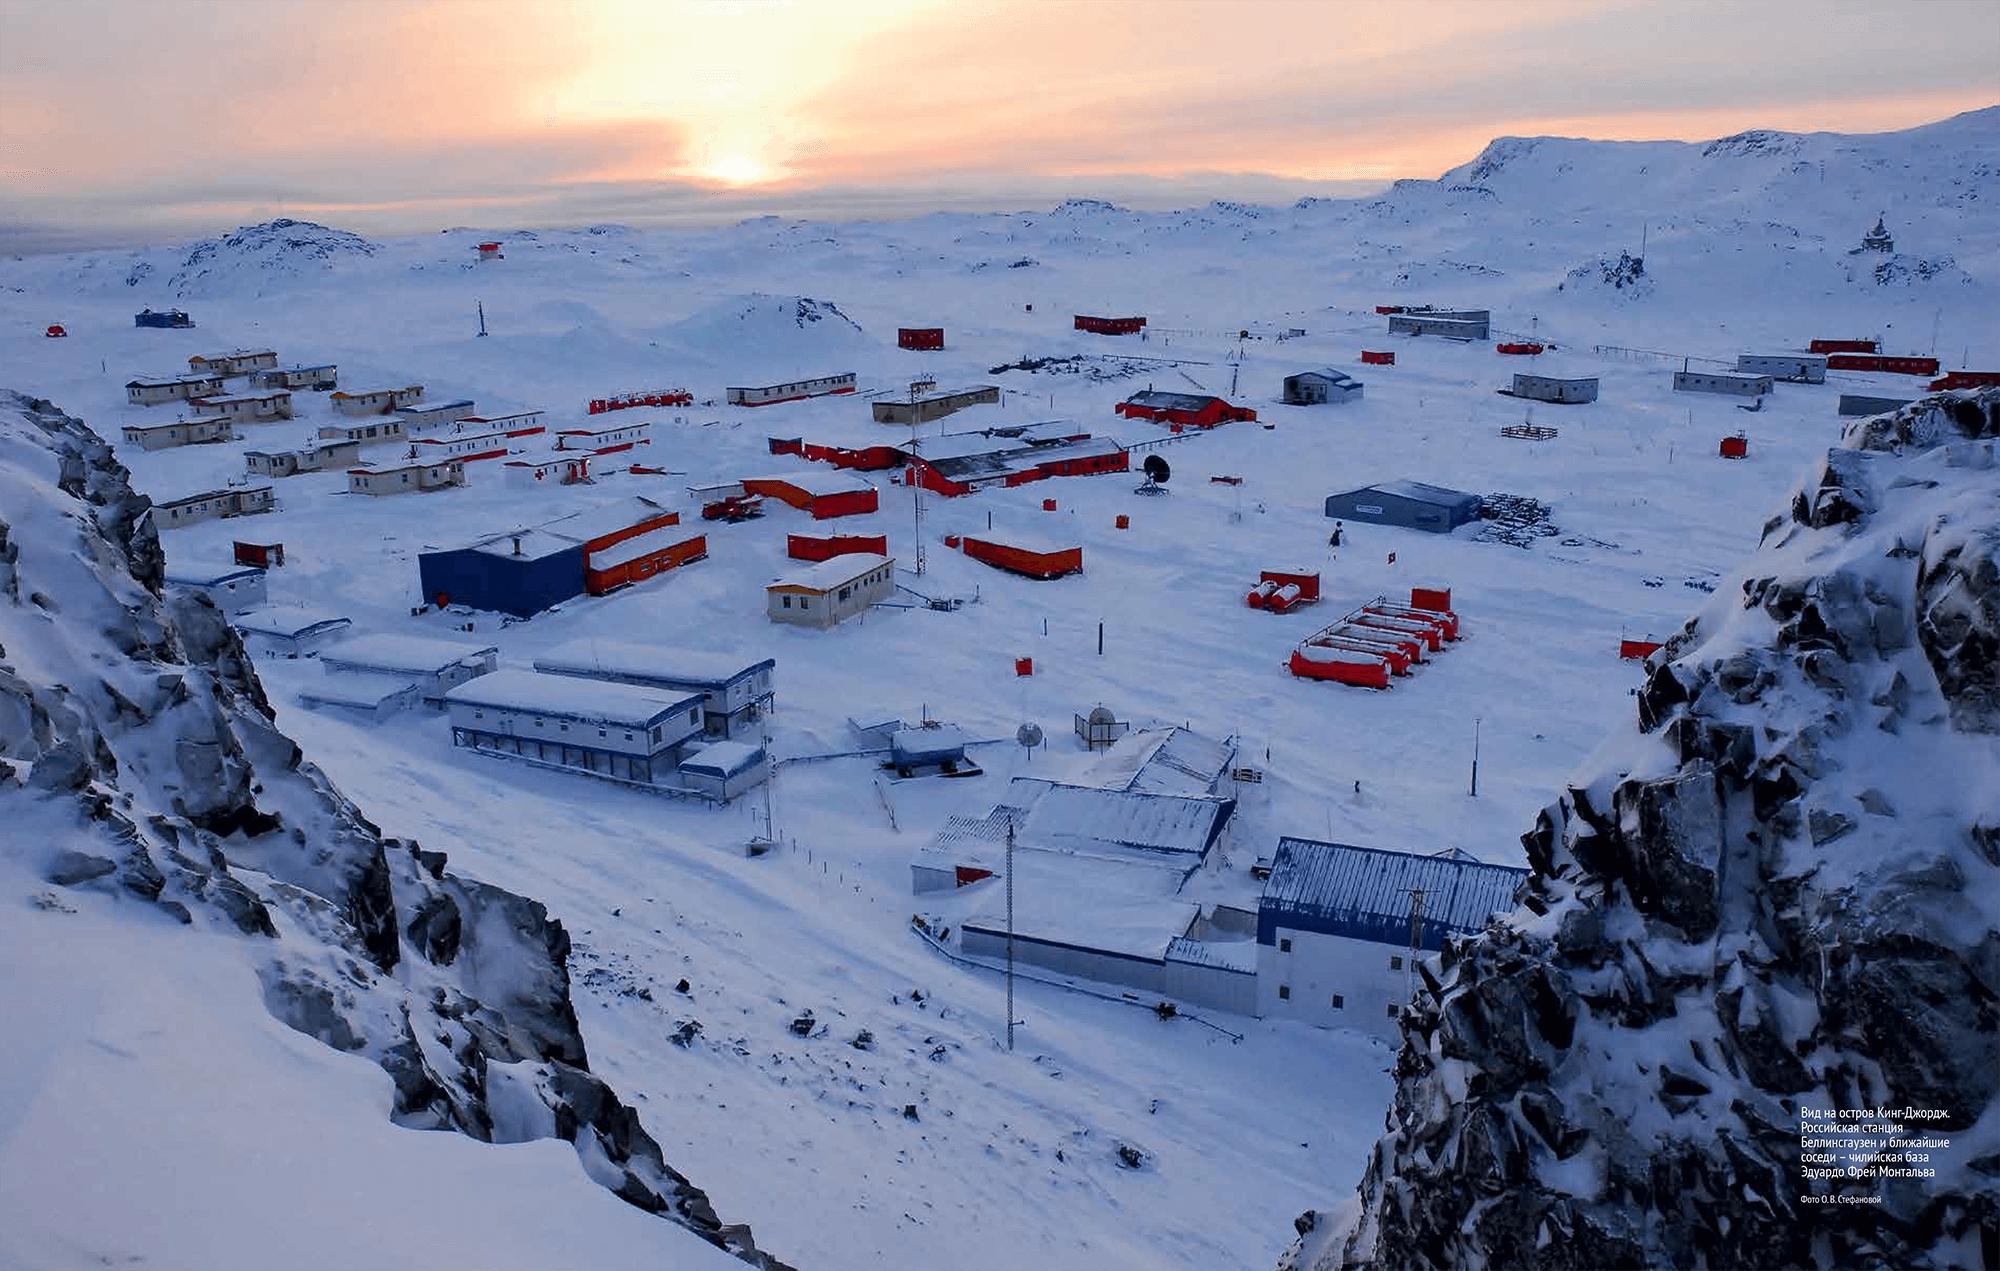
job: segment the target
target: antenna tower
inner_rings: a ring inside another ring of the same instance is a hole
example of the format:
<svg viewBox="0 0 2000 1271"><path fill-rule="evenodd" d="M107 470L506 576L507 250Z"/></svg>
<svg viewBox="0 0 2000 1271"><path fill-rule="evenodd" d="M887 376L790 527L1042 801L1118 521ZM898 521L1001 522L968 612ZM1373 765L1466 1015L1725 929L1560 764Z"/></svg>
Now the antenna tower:
<svg viewBox="0 0 2000 1271"><path fill-rule="evenodd" d="M918 397L917 387L913 381L909 390L911 410L911 450L912 463L909 471L912 475L914 547L913 558L913 571L918 577L926 574L925 512L923 488L917 460L920 455ZM1009 1019L1011 1050L1011 1000L1010 996ZM1012 945L1010 937L1009 956L1011 968ZM1008 889L1011 896L1011 875Z"/></svg>

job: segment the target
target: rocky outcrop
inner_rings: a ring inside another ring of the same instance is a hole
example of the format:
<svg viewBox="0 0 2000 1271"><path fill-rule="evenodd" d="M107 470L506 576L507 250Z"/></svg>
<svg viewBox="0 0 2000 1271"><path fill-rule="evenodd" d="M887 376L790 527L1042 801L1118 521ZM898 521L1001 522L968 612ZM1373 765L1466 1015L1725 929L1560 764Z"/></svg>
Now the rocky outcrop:
<svg viewBox="0 0 2000 1271"><path fill-rule="evenodd" d="M1351 1222L1306 1218L1286 1265L1299 1268L1974 1267L2000 1263L2000 719L2000 390L1930 398L1854 427L1767 528L1751 568L1653 657L1632 733L1606 749L1522 839L1534 869L1513 916L1445 950L1407 1011L1387 1132L1369 1159ZM1874 1109L1842 1130L1836 1114Z"/></svg>
<svg viewBox="0 0 2000 1271"><path fill-rule="evenodd" d="M48 403L0 393L0 816L12 800L64 801L74 806L74 831L59 841L27 846L52 888L99 888L166 912L198 933L246 941L273 1016L332 1047L371 1056L395 1081L394 1120L407 1127L456 1131L494 1143L555 1136L573 1143L588 1175L630 1203L681 1225L760 1268L783 1265L756 1250L746 1227L723 1225L701 1190L669 1166L634 1111L592 1073L570 996L568 935L537 901L449 873L442 855L381 834L278 729L249 659L228 623L203 597L161 592L162 557L145 509L101 438Z"/></svg>

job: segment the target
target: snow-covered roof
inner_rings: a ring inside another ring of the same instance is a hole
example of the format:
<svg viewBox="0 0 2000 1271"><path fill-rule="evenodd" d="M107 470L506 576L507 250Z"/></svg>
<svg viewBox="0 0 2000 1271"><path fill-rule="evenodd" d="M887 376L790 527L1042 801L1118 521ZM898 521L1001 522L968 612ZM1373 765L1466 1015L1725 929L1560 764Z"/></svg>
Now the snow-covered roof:
<svg viewBox="0 0 2000 1271"><path fill-rule="evenodd" d="M268 391L203 397L191 400L191 404L213 406L246 403L265 402L280 398L290 398L291 392L285 389L273 389Z"/></svg>
<svg viewBox="0 0 2000 1271"><path fill-rule="evenodd" d="M1303 378L1309 376L1325 379L1335 384L1350 384L1358 387L1360 383L1346 372L1332 367L1319 367L1295 373L1292 378Z"/></svg>
<svg viewBox="0 0 2000 1271"><path fill-rule="evenodd" d="M580 546L580 540L534 528L527 528L507 533L495 534L471 544L465 549L501 557L519 557L532 560L575 550ZM401 466L414 467L432 466L415 462Z"/></svg>
<svg viewBox="0 0 2000 1271"><path fill-rule="evenodd" d="M1027 803L1028 811L1016 835L1033 846L1117 854L1134 850L1184 858L1184 866L1198 860L1215 839L1235 806L1232 800L1050 784L1035 798L1016 797L1043 783L1017 780L1010 786L1009 803Z"/></svg>
<svg viewBox="0 0 2000 1271"><path fill-rule="evenodd" d="M775 666L773 658L745 661L740 655L688 650L667 645L651 645L620 641L583 638L560 643L535 658L533 665L539 671L641 681L661 687L717 690Z"/></svg>
<svg viewBox="0 0 2000 1271"><path fill-rule="evenodd" d="M1073 857L1063 853L1016 848L1014 926L1016 937L1071 948L1161 962L1176 939L1185 936L1200 911L1200 905L1176 897L1178 878L1174 871L1119 861ZM1008 927L1004 910L996 904L963 921L962 928L1004 935Z"/></svg>
<svg viewBox="0 0 2000 1271"><path fill-rule="evenodd" d="M300 373L310 371L332 370L337 369L337 364L333 363L316 364L292 363L275 369L290 373Z"/></svg>
<svg viewBox="0 0 2000 1271"><path fill-rule="evenodd" d="M381 672L327 675L311 687L300 691L300 698L307 703L371 709L390 699L414 691L417 683L410 677Z"/></svg>
<svg viewBox="0 0 2000 1271"><path fill-rule="evenodd" d="M1347 492L1348 495L1358 495L1373 491L1439 507L1460 507L1469 501L1478 502L1480 496L1409 479L1394 479Z"/></svg>
<svg viewBox="0 0 2000 1271"><path fill-rule="evenodd" d="M404 415L430 413L441 410L474 407L475 403L470 399L456 399L440 402L420 401L406 404L398 409L395 414ZM394 392L404 390L376 390Z"/></svg>
<svg viewBox="0 0 2000 1271"><path fill-rule="evenodd" d="M1120 443L1108 437L1085 436L1074 440L1049 440L1038 443L1016 442L996 444L991 440L961 433L955 437L974 438L948 447L940 447L938 443L952 438L921 440L918 447L920 457L940 475L961 482L995 478L1030 470L1048 463L1114 454L1125 449Z"/></svg>
<svg viewBox="0 0 2000 1271"><path fill-rule="evenodd" d="M642 496L632 495L611 500L540 524L537 528L554 536L567 539L573 543L581 543L665 516L672 510L655 501Z"/></svg>
<svg viewBox="0 0 2000 1271"><path fill-rule="evenodd" d="M328 611L302 605L281 604L256 608L234 615L230 620L231 626L244 633L295 639L318 632L351 625L351 618Z"/></svg>
<svg viewBox="0 0 2000 1271"><path fill-rule="evenodd" d="M678 766L679 771L727 778L751 769L765 761L764 747L735 741L716 741L690 753Z"/></svg>
<svg viewBox="0 0 2000 1271"><path fill-rule="evenodd" d="M962 864L998 870L1004 854L1004 844L1009 824L1016 824L1025 813L1025 809L1000 804L983 816L948 815L944 823L916 853L914 859L917 863L940 869Z"/></svg>
<svg viewBox="0 0 2000 1271"><path fill-rule="evenodd" d="M890 742L892 753L899 762L935 762L941 758L957 758L963 756L967 738L961 729L950 725L942 725L935 727L900 728L891 735Z"/></svg>
<svg viewBox="0 0 2000 1271"><path fill-rule="evenodd" d="M1184 393L1160 390L1144 390L1127 399L1127 404L1137 405L1158 409L1187 410L1199 410L1209 403L1222 400L1213 395Z"/></svg>
<svg viewBox="0 0 2000 1271"><path fill-rule="evenodd" d="M767 590L781 588L798 588L815 592L824 592L849 583L864 574L893 562L893 558L876 553L850 553L797 570L778 579L767 585Z"/></svg>
<svg viewBox="0 0 2000 1271"><path fill-rule="evenodd" d="M1524 868L1484 863L1458 853L1426 855L1289 837L1281 838L1259 908L1258 941L1271 944L1276 928L1311 931L1393 945L1409 946L1413 889L1423 890L1420 942L1422 949L1440 950L1446 933L1478 931L1490 914L1511 910L1513 891L1529 872Z"/></svg>
<svg viewBox="0 0 2000 1271"><path fill-rule="evenodd" d="M595 570L605 569L629 562L678 544L702 537L699 531L686 526L670 525L650 530L589 554L586 567Z"/></svg>
<svg viewBox="0 0 2000 1271"><path fill-rule="evenodd" d="M1228 769L1235 752L1229 742L1212 739L1181 726L1132 731L1104 751L1088 770L1087 783L1108 789L1195 796L1210 794Z"/></svg>
<svg viewBox="0 0 2000 1271"><path fill-rule="evenodd" d="M645 728L683 710L699 710L700 697L664 692L638 686L509 668L505 668L460 684L443 695L448 704L516 711L630 728Z"/></svg>
<svg viewBox="0 0 2000 1271"><path fill-rule="evenodd" d="M469 659L497 655L497 647L470 642L407 634L373 633L350 638L326 649L321 656L323 664L411 674L435 674Z"/></svg>
<svg viewBox="0 0 2000 1271"><path fill-rule="evenodd" d="M846 471L829 469L822 466L782 473L748 477L747 481L781 482L815 496L853 492L873 488L869 482Z"/></svg>
<svg viewBox="0 0 2000 1271"><path fill-rule="evenodd" d="M177 373L172 375L158 376L140 376L128 381L126 387L163 387L186 384L215 382L223 377L214 374L196 373Z"/></svg>

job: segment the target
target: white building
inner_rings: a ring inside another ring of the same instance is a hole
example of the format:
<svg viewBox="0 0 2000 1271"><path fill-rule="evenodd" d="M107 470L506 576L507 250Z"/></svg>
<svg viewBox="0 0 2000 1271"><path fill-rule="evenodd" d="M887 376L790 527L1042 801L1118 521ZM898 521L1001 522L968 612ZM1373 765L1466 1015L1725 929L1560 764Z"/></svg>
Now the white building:
<svg viewBox="0 0 2000 1271"><path fill-rule="evenodd" d="M319 659L329 674L393 675L417 686L419 701L438 706L450 689L495 672L498 662L498 647L428 636L378 633L353 637L323 650Z"/></svg>
<svg viewBox="0 0 2000 1271"><path fill-rule="evenodd" d="M689 742L701 736L701 699L633 686L509 669L461 685L444 695L456 745L548 766L652 786L682 789L678 769Z"/></svg>
<svg viewBox="0 0 2000 1271"><path fill-rule="evenodd" d="M124 425L123 440L144 450L151 451L187 445L226 441L236 438L228 421L217 419L200 419L150 425Z"/></svg>
<svg viewBox="0 0 2000 1271"><path fill-rule="evenodd" d="M1394 1040L1400 1035L1397 1018L1417 982L1412 959L1440 951L1447 935L1478 931L1492 914L1512 910L1514 890L1528 876L1526 869L1483 863L1460 852L1424 855L1285 837L1279 842L1257 915L1257 1015L1293 1019L1324 1027L1350 1026ZM1422 894L1413 948L1413 892Z"/></svg>
<svg viewBox="0 0 2000 1271"><path fill-rule="evenodd" d="M515 452L515 442L519 437L541 432L539 427L526 432L491 432L460 434L445 434L412 438L411 443L413 457L427 461L454 459L468 462L507 456Z"/></svg>
<svg viewBox="0 0 2000 1271"><path fill-rule="evenodd" d="M352 441L364 446L369 445L403 441L405 434L402 420L385 417L362 424L321 426L316 433L321 440L341 440Z"/></svg>
<svg viewBox="0 0 2000 1271"><path fill-rule="evenodd" d="M325 647L343 638L352 625L349 618L302 605L270 605L232 616L231 622L252 654L290 658L313 655Z"/></svg>
<svg viewBox="0 0 2000 1271"><path fill-rule="evenodd" d="M651 422L643 422L596 428L559 430L556 436L556 449L570 451L586 451L599 454L612 453L650 444Z"/></svg>
<svg viewBox="0 0 2000 1271"><path fill-rule="evenodd" d="M502 466L507 485L524 489L547 488L590 481L589 454L570 453L535 458L509 459ZM469 459L480 456L465 456Z"/></svg>
<svg viewBox="0 0 2000 1271"><path fill-rule="evenodd" d="M1596 401L1599 393L1599 381L1597 377L1560 377L1515 373L1512 378L1510 394L1518 397L1552 403L1577 404Z"/></svg>
<svg viewBox="0 0 2000 1271"><path fill-rule="evenodd" d="M270 390L258 393L194 397L187 403L195 415L237 421L259 421L292 417L291 393L287 390Z"/></svg>
<svg viewBox="0 0 2000 1271"><path fill-rule="evenodd" d="M835 557L795 572L767 585L767 616L773 621L825 629L866 610L877 601L888 598L894 592L894 558L873 553L855 553Z"/></svg>
<svg viewBox="0 0 2000 1271"><path fill-rule="evenodd" d="M1821 355L1758 355L1740 354L1737 360L1736 370L1739 374L1765 376L1801 383L1822 383L1826 382L1827 358Z"/></svg>
<svg viewBox="0 0 2000 1271"><path fill-rule="evenodd" d="M1342 404L1363 398L1364 384L1345 373L1333 368L1320 368L1284 377L1282 387L1282 401L1286 404L1302 405L1325 404Z"/></svg>
<svg viewBox="0 0 2000 1271"><path fill-rule="evenodd" d="M358 461L360 453L359 442L332 439L319 441L310 446L280 451L246 450L244 454L248 474L260 476L281 477L302 473L337 469Z"/></svg>
<svg viewBox="0 0 2000 1271"><path fill-rule="evenodd" d="M221 375L185 374L165 377L139 377L129 381L126 385L128 403L138 405L156 405L178 400L186 400L222 390L225 380Z"/></svg>
<svg viewBox="0 0 2000 1271"><path fill-rule="evenodd" d="M318 683L301 691L300 700L310 707L332 711L370 723L377 723L397 714L416 709L422 700L418 682L402 676L386 673L346 673L327 676Z"/></svg>
<svg viewBox="0 0 2000 1271"><path fill-rule="evenodd" d="M768 780L771 768L767 753L761 745L732 741L714 741L690 751L677 767L677 773L683 786L715 802L727 803L742 793Z"/></svg>
<svg viewBox="0 0 2000 1271"><path fill-rule="evenodd" d="M269 349L241 349L226 353L188 358L190 369L196 373L225 376L235 376L275 368L277 364L277 352Z"/></svg>
<svg viewBox="0 0 2000 1271"><path fill-rule="evenodd" d="M543 422L546 411L538 409L512 412L498 416L487 416L471 414L455 420L441 422L426 429L430 435L437 436L477 433L503 433L519 436L543 432L546 426Z"/></svg>
<svg viewBox="0 0 2000 1271"><path fill-rule="evenodd" d="M164 577L165 584L206 595L217 608L227 615L239 613L265 605L268 598L266 572L263 568L231 565L211 568L168 568Z"/></svg>
<svg viewBox="0 0 2000 1271"><path fill-rule="evenodd" d="M442 402L415 401L399 407L393 412L404 424L406 432L414 434L423 430L460 421L475 414L476 408L474 402L468 398Z"/></svg>
<svg viewBox="0 0 2000 1271"><path fill-rule="evenodd" d="M337 387L337 364L320 364L314 365L296 364L291 366L279 367L254 372L250 377L252 383L264 387L290 389L308 389L316 391L330 391Z"/></svg>
<svg viewBox="0 0 2000 1271"><path fill-rule="evenodd" d="M760 406L798 400L823 395L852 393L856 391L857 373L849 372L836 375L759 387L729 387L725 389L727 403L746 406Z"/></svg>
<svg viewBox="0 0 2000 1271"><path fill-rule="evenodd" d="M156 504L150 510L149 515L157 532L205 521L272 511L277 507L271 486L261 486L207 492Z"/></svg>
<svg viewBox="0 0 2000 1271"><path fill-rule="evenodd" d="M1700 372L1683 371L1674 373L1673 391L1700 392L1756 397L1772 392L1774 382L1771 375L1749 375L1719 372Z"/></svg>
<svg viewBox="0 0 2000 1271"><path fill-rule="evenodd" d="M705 653L672 647L585 638L559 644L534 659L534 668L541 672L637 685L675 694L702 694L705 735L718 739L760 733L756 725L774 704L774 659L746 661L734 655Z"/></svg>
<svg viewBox="0 0 2000 1271"><path fill-rule="evenodd" d="M396 409L420 401L425 391L423 385L410 385L405 387L368 390L358 392L336 391L328 398L336 414L352 417L389 414Z"/></svg>
<svg viewBox="0 0 2000 1271"><path fill-rule="evenodd" d="M361 465L347 471L349 492L379 496L431 491L465 484L464 467L462 460L451 459L429 462L413 460Z"/></svg>

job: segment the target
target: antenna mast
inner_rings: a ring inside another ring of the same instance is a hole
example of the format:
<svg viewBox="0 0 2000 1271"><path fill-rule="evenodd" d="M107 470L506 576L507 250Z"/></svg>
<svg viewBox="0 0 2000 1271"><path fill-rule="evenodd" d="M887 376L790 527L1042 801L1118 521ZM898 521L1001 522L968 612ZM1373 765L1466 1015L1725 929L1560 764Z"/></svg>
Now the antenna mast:
<svg viewBox="0 0 2000 1271"><path fill-rule="evenodd" d="M1005 895L1007 930L1006 957L1006 1024L1007 1048L1010 1053L1014 1050L1015 1012L1014 1003L1015 953L1014 930L1014 848L1015 840L1012 816L1008 816L1005 843Z"/></svg>

